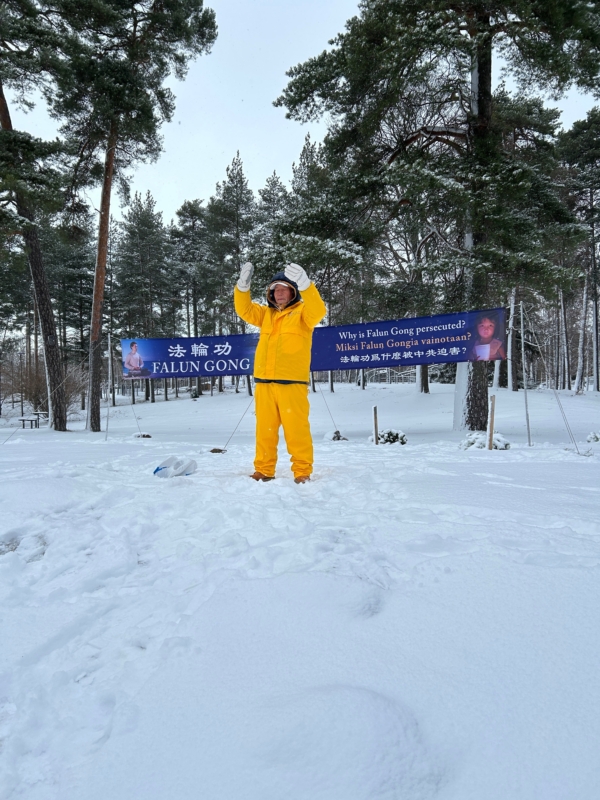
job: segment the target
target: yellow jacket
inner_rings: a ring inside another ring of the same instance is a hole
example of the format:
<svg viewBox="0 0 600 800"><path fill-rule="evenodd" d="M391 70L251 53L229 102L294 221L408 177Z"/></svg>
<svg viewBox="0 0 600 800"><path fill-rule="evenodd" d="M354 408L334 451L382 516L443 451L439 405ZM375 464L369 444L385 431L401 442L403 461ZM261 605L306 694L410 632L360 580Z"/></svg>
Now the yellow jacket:
<svg viewBox="0 0 600 800"><path fill-rule="evenodd" d="M326 307L315 286L312 282L309 288L299 293L303 300L281 310L252 302L250 292L242 292L235 286L234 299L236 313L246 322L260 328L260 337L255 355L254 368L254 376L258 379L309 382L309 377L313 328L326 316Z"/></svg>

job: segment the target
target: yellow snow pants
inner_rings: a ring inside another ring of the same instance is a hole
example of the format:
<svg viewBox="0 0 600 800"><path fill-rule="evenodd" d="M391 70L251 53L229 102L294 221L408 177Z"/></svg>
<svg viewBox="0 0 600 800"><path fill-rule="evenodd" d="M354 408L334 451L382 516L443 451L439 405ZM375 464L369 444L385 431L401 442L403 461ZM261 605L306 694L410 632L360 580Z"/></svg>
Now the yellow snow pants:
<svg viewBox="0 0 600 800"><path fill-rule="evenodd" d="M294 477L309 476L313 468L313 446L309 423L308 385L299 384L255 383L256 436L256 455L254 465L256 470L270 477L274 476L278 453L279 429L282 425Z"/></svg>

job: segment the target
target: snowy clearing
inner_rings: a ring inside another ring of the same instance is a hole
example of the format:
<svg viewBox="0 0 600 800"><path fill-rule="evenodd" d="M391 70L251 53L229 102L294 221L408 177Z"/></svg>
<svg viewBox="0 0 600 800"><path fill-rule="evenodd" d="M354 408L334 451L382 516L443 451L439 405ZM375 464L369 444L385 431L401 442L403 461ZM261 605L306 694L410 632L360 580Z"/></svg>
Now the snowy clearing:
<svg viewBox="0 0 600 800"><path fill-rule="evenodd" d="M0 797L33 800L366 800L422 800L596 800L600 795L600 443L585 443L589 431L600 430L600 396L560 394L584 458L572 450L551 392L530 393L534 448L526 447L522 394L498 390L496 429L512 443L510 451L460 450L461 434L451 432L453 386L434 385L430 397L416 394L414 386L369 386L366 391L346 385L324 395L347 442L326 441L333 426L320 394L310 396L316 462L313 482L295 486L282 445L277 481L264 485L251 482L254 418L250 409L225 455L210 454L210 447L222 447L249 401L245 393L125 406L112 410L109 435L85 433L82 422L73 422L71 433L19 429L0 450L2 531L0 535ZM196 460L199 470L190 476L158 481L152 470L170 454ZM378 404L380 427L404 430L409 444L376 447L369 443L372 404ZM138 439L133 410L152 439Z"/></svg>

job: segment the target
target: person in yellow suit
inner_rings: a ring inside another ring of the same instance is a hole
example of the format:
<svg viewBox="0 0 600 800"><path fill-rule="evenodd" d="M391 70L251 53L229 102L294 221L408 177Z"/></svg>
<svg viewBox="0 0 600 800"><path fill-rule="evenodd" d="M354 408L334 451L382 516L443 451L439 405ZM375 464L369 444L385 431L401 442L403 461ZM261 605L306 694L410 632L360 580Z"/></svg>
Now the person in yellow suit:
<svg viewBox="0 0 600 800"><path fill-rule="evenodd" d="M256 424L256 454L252 478L257 481L269 481L275 477L279 429L282 425L296 483L304 483L309 480L313 469L313 446L309 423L308 389L313 328L326 316L326 306L303 268L295 264L288 264L283 271L275 275L267 287L267 305L251 302L250 289L253 266L247 262L242 268L234 293L235 311L246 322L261 329L254 364Z"/></svg>

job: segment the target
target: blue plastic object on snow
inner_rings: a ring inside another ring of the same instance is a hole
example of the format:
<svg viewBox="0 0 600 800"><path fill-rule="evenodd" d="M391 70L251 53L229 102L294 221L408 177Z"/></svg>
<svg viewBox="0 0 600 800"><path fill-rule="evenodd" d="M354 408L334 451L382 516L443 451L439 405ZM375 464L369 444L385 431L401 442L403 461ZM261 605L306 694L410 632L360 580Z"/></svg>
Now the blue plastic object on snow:
<svg viewBox="0 0 600 800"><path fill-rule="evenodd" d="M163 478L168 478L182 476L187 476L193 474L197 468L197 462L191 459L181 458L174 456L170 456L155 469L153 474Z"/></svg>

